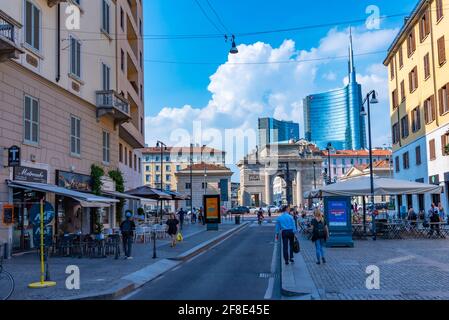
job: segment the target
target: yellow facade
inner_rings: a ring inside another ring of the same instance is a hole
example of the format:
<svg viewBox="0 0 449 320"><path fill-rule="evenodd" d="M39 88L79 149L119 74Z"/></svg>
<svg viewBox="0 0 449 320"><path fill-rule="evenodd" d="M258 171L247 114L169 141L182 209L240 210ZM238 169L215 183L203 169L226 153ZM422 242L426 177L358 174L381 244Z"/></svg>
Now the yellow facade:
<svg viewBox="0 0 449 320"><path fill-rule="evenodd" d="M446 59L449 58L449 0L432 0L430 1L420 1L414 13L405 25L391 49L387 58L384 63L388 68L389 77L390 113L392 126L399 122L399 142L392 144L394 152L439 128L449 123L449 112L440 113L440 105L439 90L449 83L449 67L447 61L440 65L438 45L438 40L444 36ZM425 100L434 95L435 111L435 119L426 123L424 109ZM411 127L412 111L419 106L421 128L414 133ZM408 114L409 135L404 138L401 134L401 119ZM417 90L410 90L409 74L416 67L417 73ZM413 53L408 54L408 38L414 32L415 49ZM425 57L428 53L430 77L425 77ZM425 15L428 22L428 36L421 37L421 33L425 35L427 32L421 32L426 24L421 21ZM405 100L401 96L401 84L404 80L405 94ZM394 93L397 89L397 98L399 106L394 106ZM440 13L444 14L438 20L437 16ZM400 55L400 50L402 50L402 65ZM440 2L441 12L437 7Z"/></svg>

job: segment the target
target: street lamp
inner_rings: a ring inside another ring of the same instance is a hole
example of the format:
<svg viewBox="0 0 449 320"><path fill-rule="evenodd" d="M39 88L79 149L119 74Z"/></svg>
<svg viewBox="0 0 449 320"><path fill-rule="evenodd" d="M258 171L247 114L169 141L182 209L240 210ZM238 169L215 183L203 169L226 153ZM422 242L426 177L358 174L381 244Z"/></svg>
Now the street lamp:
<svg viewBox="0 0 449 320"><path fill-rule="evenodd" d="M161 192L165 191L163 189L163 172L164 174L163 167L163 154L167 149L167 148L166 144L160 141L157 141L156 147L160 148L161 155L160 153L161 159L161 175L160 190ZM162 224L163 212L163 200L161 200L161 219L160 224Z"/></svg>
<svg viewBox="0 0 449 320"><path fill-rule="evenodd" d="M193 190L192 186L193 182L193 143L191 143L190 146L190 204L191 214L193 217Z"/></svg>
<svg viewBox="0 0 449 320"><path fill-rule="evenodd" d="M331 162L330 154L331 150L333 150L332 142L331 144L330 141L327 145L326 149L328 152L328 184L331 184L331 169L330 160Z"/></svg>
<svg viewBox="0 0 449 320"><path fill-rule="evenodd" d="M204 176L203 181L204 195L206 195L207 191L206 181L207 173L206 163L204 162L203 164L203 151L206 147L206 145L203 145L201 148L201 162L204 166Z"/></svg>
<svg viewBox="0 0 449 320"><path fill-rule="evenodd" d="M362 116L368 116L368 126L369 146L369 150L370 172L370 190L371 198L372 210L374 210L374 184L373 167L372 148L371 125L370 104L378 104L377 94L374 89L367 94L365 99L362 104L362 108L360 114ZM364 210L363 223L364 221L364 233L366 233L366 214ZM364 107L365 102L367 106L367 112Z"/></svg>
<svg viewBox="0 0 449 320"><path fill-rule="evenodd" d="M313 169L314 185L314 189L315 191L317 187L316 184L316 173L315 169L316 163L317 162L313 161Z"/></svg>

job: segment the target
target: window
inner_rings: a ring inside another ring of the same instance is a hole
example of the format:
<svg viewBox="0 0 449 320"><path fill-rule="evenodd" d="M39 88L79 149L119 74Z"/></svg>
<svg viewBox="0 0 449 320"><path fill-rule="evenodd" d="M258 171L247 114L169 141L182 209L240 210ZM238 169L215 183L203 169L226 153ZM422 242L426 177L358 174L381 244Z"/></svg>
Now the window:
<svg viewBox="0 0 449 320"><path fill-rule="evenodd" d="M25 142L36 144L39 143L39 104L38 100L28 96L25 96L24 101L25 101L24 112L24 138Z"/></svg>
<svg viewBox="0 0 449 320"><path fill-rule="evenodd" d="M190 183L186 183L185 185L185 189L191 189L191 184Z"/></svg>
<svg viewBox="0 0 449 320"><path fill-rule="evenodd" d="M143 68L143 55L141 51L140 51L139 55L140 67Z"/></svg>
<svg viewBox="0 0 449 320"><path fill-rule="evenodd" d="M442 134L441 139L442 155L444 156L448 156L449 154L448 150L449 146L449 133L447 133L443 135Z"/></svg>
<svg viewBox="0 0 449 320"><path fill-rule="evenodd" d="M441 115L445 114L449 112L449 83L447 84L439 90L439 101L440 109L439 107L440 115Z"/></svg>
<svg viewBox="0 0 449 320"><path fill-rule="evenodd" d="M121 63L121 70L124 71L125 69L125 54L122 48L121 50L121 59L120 57L121 61L120 59Z"/></svg>
<svg viewBox="0 0 449 320"><path fill-rule="evenodd" d="M41 32L40 34L41 18L40 11L35 5L28 1L25 1L25 24L24 28L25 32L25 42L34 49L39 50L41 49Z"/></svg>
<svg viewBox="0 0 449 320"><path fill-rule="evenodd" d="M77 76L75 77L81 78L81 42L72 36L70 38L71 47L70 45L70 70L71 74Z"/></svg>
<svg viewBox="0 0 449 320"><path fill-rule="evenodd" d="M202 189L207 189L208 187L208 183L206 182L205 184L203 181L202 185Z"/></svg>
<svg viewBox="0 0 449 320"><path fill-rule="evenodd" d="M390 74L391 80L393 80L395 76L394 61L395 60L391 60L390 65Z"/></svg>
<svg viewBox="0 0 449 320"><path fill-rule="evenodd" d="M150 166L148 165L145 166L145 171L150 171Z"/></svg>
<svg viewBox="0 0 449 320"><path fill-rule="evenodd" d="M124 155L125 165L129 164L128 163L128 159L127 155L128 151L126 146L124 149Z"/></svg>
<svg viewBox="0 0 449 320"><path fill-rule="evenodd" d="M180 165L176 165L176 171L180 171L181 170L181 166Z"/></svg>
<svg viewBox="0 0 449 320"><path fill-rule="evenodd" d="M411 127L412 125L412 132L416 132L420 130L421 128L420 109L420 107L419 106L412 110L411 115L412 119Z"/></svg>
<svg viewBox="0 0 449 320"><path fill-rule="evenodd" d="M418 87L418 76L417 67L415 66L409 74L409 83L410 93L413 93Z"/></svg>
<svg viewBox="0 0 449 320"><path fill-rule="evenodd" d="M408 114L401 119L401 136L403 140L409 136L409 127Z"/></svg>
<svg viewBox="0 0 449 320"><path fill-rule="evenodd" d="M124 31L124 12L123 8L120 8L120 25L122 30Z"/></svg>
<svg viewBox="0 0 449 320"><path fill-rule="evenodd" d="M399 156L395 157L395 170L396 172L400 172L400 166L399 157L397 157Z"/></svg>
<svg viewBox="0 0 449 320"><path fill-rule="evenodd" d="M171 180L171 176L170 175L166 175L166 177L165 178L167 182L170 182Z"/></svg>
<svg viewBox="0 0 449 320"><path fill-rule="evenodd" d="M146 183L150 183L151 176L150 175L146 175Z"/></svg>
<svg viewBox="0 0 449 320"><path fill-rule="evenodd" d="M103 131L103 162L105 163L109 163L110 161L110 133L105 131Z"/></svg>
<svg viewBox="0 0 449 320"><path fill-rule="evenodd" d="M160 181L160 175L156 175L155 178L155 180L158 184Z"/></svg>
<svg viewBox="0 0 449 320"><path fill-rule="evenodd" d="M71 154L80 156L79 155L81 154L80 150L80 146L81 138L80 129L81 125L80 124L81 120L75 116L71 116L71 133L70 146Z"/></svg>
<svg viewBox="0 0 449 320"><path fill-rule="evenodd" d="M403 155L403 167L405 170L410 168L409 159L409 152L405 152Z"/></svg>
<svg viewBox="0 0 449 320"><path fill-rule="evenodd" d="M442 37L438 39L437 43L438 51L438 57L439 65L441 66L446 62L445 45L445 39L443 35Z"/></svg>
<svg viewBox="0 0 449 320"><path fill-rule="evenodd" d="M427 53L424 57L424 70L425 80L426 80L430 77L431 73L430 68L430 62L429 53Z"/></svg>
<svg viewBox="0 0 449 320"><path fill-rule="evenodd" d="M416 46L415 33L414 28L409 34L407 40L407 49L408 57L411 57L415 51L416 50Z"/></svg>
<svg viewBox="0 0 449 320"><path fill-rule="evenodd" d="M138 156L134 155L134 170L137 171L137 157Z"/></svg>
<svg viewBox="0 0 449 320"><path fill-rule="evenodd" d="M406 100L405 87L405 82L403 79L400 84L401 96L401 103L405 101Z"/></svg>
<svg viewBox="0 0 449 320"><path fill-rule="evenodd" d="M170 165L166 165L165 170L167 171L165 172L170 172L171 170L171 166Z"/></svg>
<svg viewBox="0 0 449 320"><path fill-rule="evenodd" d="M436 115L435 108L435 99L433 95L424 101L424 106L425 120L426 124L432 123L435 119Z"/></svg>
<svg viewBox="0 0 449 320"><path fill-rule="evenodd" d="M397 144L398 143L400 139L399 124L397 123L392 126L392 134L393 144Z"/></svg>
<svg viewBox="0 0 449 320"><path fill-rule="evenodd" d="M129 160L128 158L129 169L130 167L132 170L132 158L133 160L132 156L132 152L133 151L129 150L128 155Z"/></svg>
<svg viewBox="0 0 449 320"><path fill-rule="evenodd" d="M142 21L143 20L139 19L139 32L141 36L143 33L143 26Z"/></svg>
<svg viewBox="0 0 449 320"><path fill-rule="evenodd" d="M399 52L399 68L402 69L404 64L403 61L403 49L401 45L398 50Z"/></svg>
<svg viewBox="0 0 449 320"><path fill-rule="evenodd" d="M418 145L415 149L415 153L416 163L417 167L419 164L420 166L422 162L421 155L421 147L419 146Z"/></svg>
<svg viewBox="0 0 449 320"><path fill-rule="evenodd" d="M159 172L160 170L160 166L158 165L155 166L155 171Z"/></svg>
<svg viewBox="0 0 449 320"><path fill-rule="evenodd" d="M392 93L392 99L393 107L394 109L398 107L399 106L398 95L398 91L396 88Z"/></svg>
<svg viewBox="0 0 449 320"><path fill-rule="evenodd" d="M144 120L142 116L140 119L140 131L143 135L144 127Z"/></svg>
<svg viewBox="0 0 449 320"><path fill-rule="evenodd" d="M103 90L110 90L110 67L103 63L102 64L102 82Z"/></svg>
<svg viewBox="0 0 449 320"><path fill-rule="evenodd" d="M422 17L419 24L420 36L420 41L423 42L427 37L430 33L430 22L429 11L427 10Z"/></svg>
<svg viewBox="0 0 449 320"><path fill-rule="evenodd" d="M435 143L435 139L433 139L429 141L429 151L430 159L431 161L436 159L436 152Z"/></svg>
<svg viewBox="0 0 449 320"><path fill-rule="evenodd" d="M122 163L123 163L123 146L120 142L119 144L119 162Z"/></svg>
<svg viewBox="0 0 449 320"><path fill-rule="evenodd" d="M443 0L436 0L436 4L437 10L436 8L437 21L440 21L442 19L444 14L443 9Z"/></svg>
<svg viewBox="0 0 449 320"><path fill-rule="evenodd" d="M337 165L337 159L334 158L333 160L333 164L334 166Z"/></svg>
<svg viewBox="0 0 449 320"><path fill-rule="evenodd" d="M107 0L103 0L102 3L102 30L107 33L110 33L110 6Z"/></svg>

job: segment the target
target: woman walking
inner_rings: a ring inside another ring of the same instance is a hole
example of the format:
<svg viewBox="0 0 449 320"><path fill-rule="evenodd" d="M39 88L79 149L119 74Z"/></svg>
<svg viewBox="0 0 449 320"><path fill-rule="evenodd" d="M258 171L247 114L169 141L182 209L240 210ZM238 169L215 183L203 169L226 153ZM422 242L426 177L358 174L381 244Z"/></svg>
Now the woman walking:
<svg viewBox="0 0 449 320"><path fill-rule="evenodd" d="M169 216L169 218L166 223L168 225L168 229L167 232L172 239L171 246L171 247L175 247L176 245L176 238L178 231L178 226L179 222L176 218L175 214L171 213Z"/></svg>
<svg viewBox="0 0 449 320"><path fill-rule="evenodd" d="M314 212L314 218L311 223L312 227L312 242L314 242L316 250L317 264L320 265L322 260L324 265L326 261L324 255L324 245L327 240L328 236L328 228L325 223L324 218L322 213L318 208Z"/></svg>

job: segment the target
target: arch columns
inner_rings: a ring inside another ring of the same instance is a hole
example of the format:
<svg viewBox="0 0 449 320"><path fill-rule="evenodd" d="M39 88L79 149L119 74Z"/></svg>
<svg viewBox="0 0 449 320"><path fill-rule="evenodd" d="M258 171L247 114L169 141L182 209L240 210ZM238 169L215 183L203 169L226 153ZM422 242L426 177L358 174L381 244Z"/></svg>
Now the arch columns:
<svg viewBox="0 0 449 320"><path fill-rule="evenodd" d="M273 203L272 199L273 193L273 188L271 178L269 171L265 171L265 199L264 199L267 206L272 204Z"/></svg>

